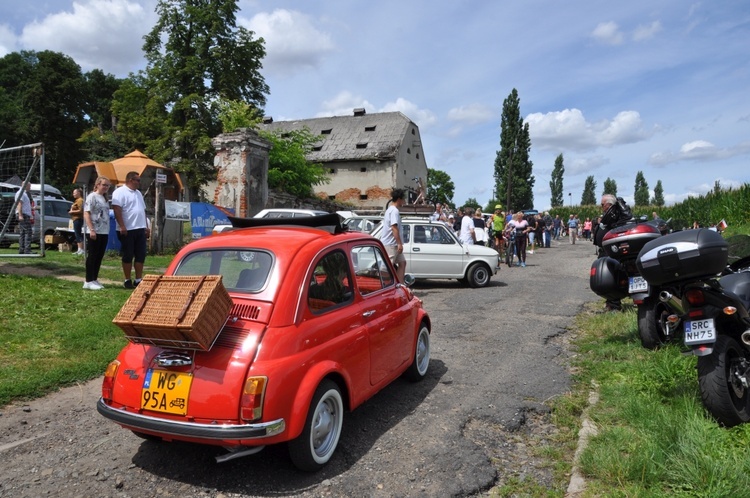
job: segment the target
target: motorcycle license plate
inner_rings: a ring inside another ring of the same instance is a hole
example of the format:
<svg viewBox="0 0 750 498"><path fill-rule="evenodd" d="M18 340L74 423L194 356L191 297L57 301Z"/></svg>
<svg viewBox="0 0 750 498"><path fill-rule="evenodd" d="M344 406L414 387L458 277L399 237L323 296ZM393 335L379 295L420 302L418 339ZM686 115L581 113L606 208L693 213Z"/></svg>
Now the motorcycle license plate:
<svg viewBox="0 0 750 498"><path fill-rule="evenodd" d="M703 319L705 320L685 321L684 324L684 344L687 345L714 343L716 340L716 332L713 319Z"/></svg>
<svg viewBox="0 0 750 498"><path fill-rule="evenodd" d="M633 293L646 292L648 291L648 282L644 278L639 276L629 277L629 293Z"/></svg>

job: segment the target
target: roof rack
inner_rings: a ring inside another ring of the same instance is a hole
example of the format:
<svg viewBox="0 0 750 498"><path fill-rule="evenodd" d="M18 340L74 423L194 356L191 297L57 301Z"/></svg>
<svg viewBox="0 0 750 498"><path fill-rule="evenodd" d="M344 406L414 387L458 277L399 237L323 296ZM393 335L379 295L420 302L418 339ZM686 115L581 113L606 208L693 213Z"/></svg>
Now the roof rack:
<svg viewBox="0 0 750 498"><path fill-rule="evenodd" d="M337 213L323 215L296 217L264 218L245 218L230 216L227 217L235 228L267 227L272 226L299 226L316 228L320 228L333 233L340 233L345 231L340 223L340 218Z"/></svg>
<svg viewBox="0 0 750 498"><path fill-rule="evenodd" d="M431 217L435 210L434 206L429 205L405 204L399 208L399 212L400 212L402 216L417 217Z"/></svg>

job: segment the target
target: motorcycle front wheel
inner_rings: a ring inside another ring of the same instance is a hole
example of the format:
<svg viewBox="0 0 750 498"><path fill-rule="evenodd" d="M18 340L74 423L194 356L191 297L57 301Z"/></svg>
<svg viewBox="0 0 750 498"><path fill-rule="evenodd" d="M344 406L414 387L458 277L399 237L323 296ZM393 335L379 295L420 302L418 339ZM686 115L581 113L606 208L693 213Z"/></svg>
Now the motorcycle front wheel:
<svg viewBox="0 0 750 498"><path fill-rule="evenodd" d="M705 406L714 418L722 425L729 427L750 421L750 390L742 384L742 379L748 364L748 353L734 338L724 335L719 335L713 349L712 354L698 358L698 369L699 385L702 399Z"/></svg>
<svg viewBox="0 0 750 498"><path fill-rule="evenodd" d="M638 323L638 330L642 345L645 349L656 349L666 344L672 338L665 331L667 326L666 319L670 315L670 311L666 304L661 302L655 297L649 297L644 300L642 304L637 307Z"/></svg>

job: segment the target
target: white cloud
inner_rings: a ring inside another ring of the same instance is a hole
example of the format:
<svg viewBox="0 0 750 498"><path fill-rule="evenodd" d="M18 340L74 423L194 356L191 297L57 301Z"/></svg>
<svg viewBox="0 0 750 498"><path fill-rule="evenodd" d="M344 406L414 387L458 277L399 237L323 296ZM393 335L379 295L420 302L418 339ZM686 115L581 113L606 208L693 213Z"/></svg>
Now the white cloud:
<svg viewBox="0 0 750 498"><path fill-rule="evenodd" d="M399 98L393 102L389 102L379 108L360 96L355 95L348 91L342 91L329 100L323 101L322 106L323 110L315 115L317 117L351 115L354 108L363 108L368 112L401 112L416 123L421 129L427 128L435 123L437 119L431 111L425 109L421 109L415 104L403 98Z"/></svg>
<svg viewBox="0 0 750 498"><path fill-rule="evenodd" d="M750 154L750 141L745 141L729 148L722 148L716 147L713 143L703 140L696 140L683 144L680 148L678 152L673 152L665 151L653 154L649 157L649 164L660 167L683 161L688 161L706 163L719 160L723 160L738 156Z"/></svg>
<svg viewBox="0 0 750 498"><path fill-rule="evenodd" d="M534 113L527 116L526 121L529 125L531 138L533 146L546 150L592 150L602 147L612 147L641 141L649 137L650 133L644 130L640 115L637 111L623 111L619 113L611 120L604 120L594 123L587 122L582 112L577 109L566 109L562 111L546 113Z"/></svg>
<svg viewBox="0 0 750 498"><path fill-rule="evenodd" d="M345 115L351 115L354 108L363 108L368 112L376 112L376 107L361 96L354 95L348 91L342 91L331 99L323 101L322 106L323 110L317 113L316 117L340 116Z"/></svg>
<svg viewBox="0 0 750 498"><path fill-rule="evenodd" d="M648 25L639 25L634 32L633 37L634 41L643 41L651 38L662 30L662 26L660 21L655 21Z"/></svg>
<svg viewBox="0 0 750 498"><path fill-rule="evenodd" d="M318 67L325 56L336 49L329 34L321 31L316 28L311 17L298 11L278 9L270 13L258 13L248 21L240 21L239 24L244 25L264 39L267 54L263 61L264 67L270 71L285 75L293 74L301 68L307 69Z"/></svg>
<svg viewBox="0 0 750 498"><path fill-rule="evenodd" d="M379 112L392 112L397 111L402 113L408 117L418 125L421 131L436 123L437 119L435 115L429 110L425 109L421 109L415 104L405 99L399 97L395 102L389 102L382 107Z"/></svg>
<svg viewBox="0 0 750 498"><path fill-rule="evenodd" d="M51 50L64 53L72 58L86 71L96 68L121 76L143 66L144 62L142 53L143 37L153 26L156 14L150 15L141 4L124 0L90 0L86 2L74 2L72 12L62 12L51 14L39 21L35 21L25 26L19 39L19 45L24 48L38 51Z"/></svg>
<svg viewBox="0 0 750 498"><path fill-rule="evenodd" d="M621 33L617 24L613 22L607 22L598 24L592 33L591 36L602 43L613 45L618 45L622 43L624 38L623 34Z"/></svg>
<svg viewBox="0 0 750 498"><path fill-rule="evenodd" d="M590 174L595 171L601 166L609 164L610 160L604 156L597 155L593 156L576 158L569 162L564 160L565 174L573 175L586 174Z"/></svg>
<svg viewBox="0 0 750 498"><path fill-rule="evenodd" d="M12 30L9 26L4 24L0 24L0 57L3 57L8 54L15 51L17 42L16 37Z"/></svg>
<svg viewBox="0 0 750 498"><path fill-rule="evenodd" d="M474 103L466 106L455 107L449 110L447 116L448 120L469 125L483 124L497 118L496 112L493 109L486 105L478 103Z"/></svg>

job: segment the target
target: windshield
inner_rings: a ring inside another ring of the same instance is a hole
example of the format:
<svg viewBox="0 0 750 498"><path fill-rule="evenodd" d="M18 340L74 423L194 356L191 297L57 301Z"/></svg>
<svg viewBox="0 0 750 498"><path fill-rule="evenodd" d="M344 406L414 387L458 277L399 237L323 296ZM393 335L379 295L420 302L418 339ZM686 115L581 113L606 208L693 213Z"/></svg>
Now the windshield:
<svg viewBox="0 0 750 498"><path fill-rule="evenodd" d="M224 287L229 291L253 293L262 290L265 285L273 263L273 255L265 251L255 250L208 250L189 253L179 264L174 274L178 276L201 275L221 275Z"/></svg>

